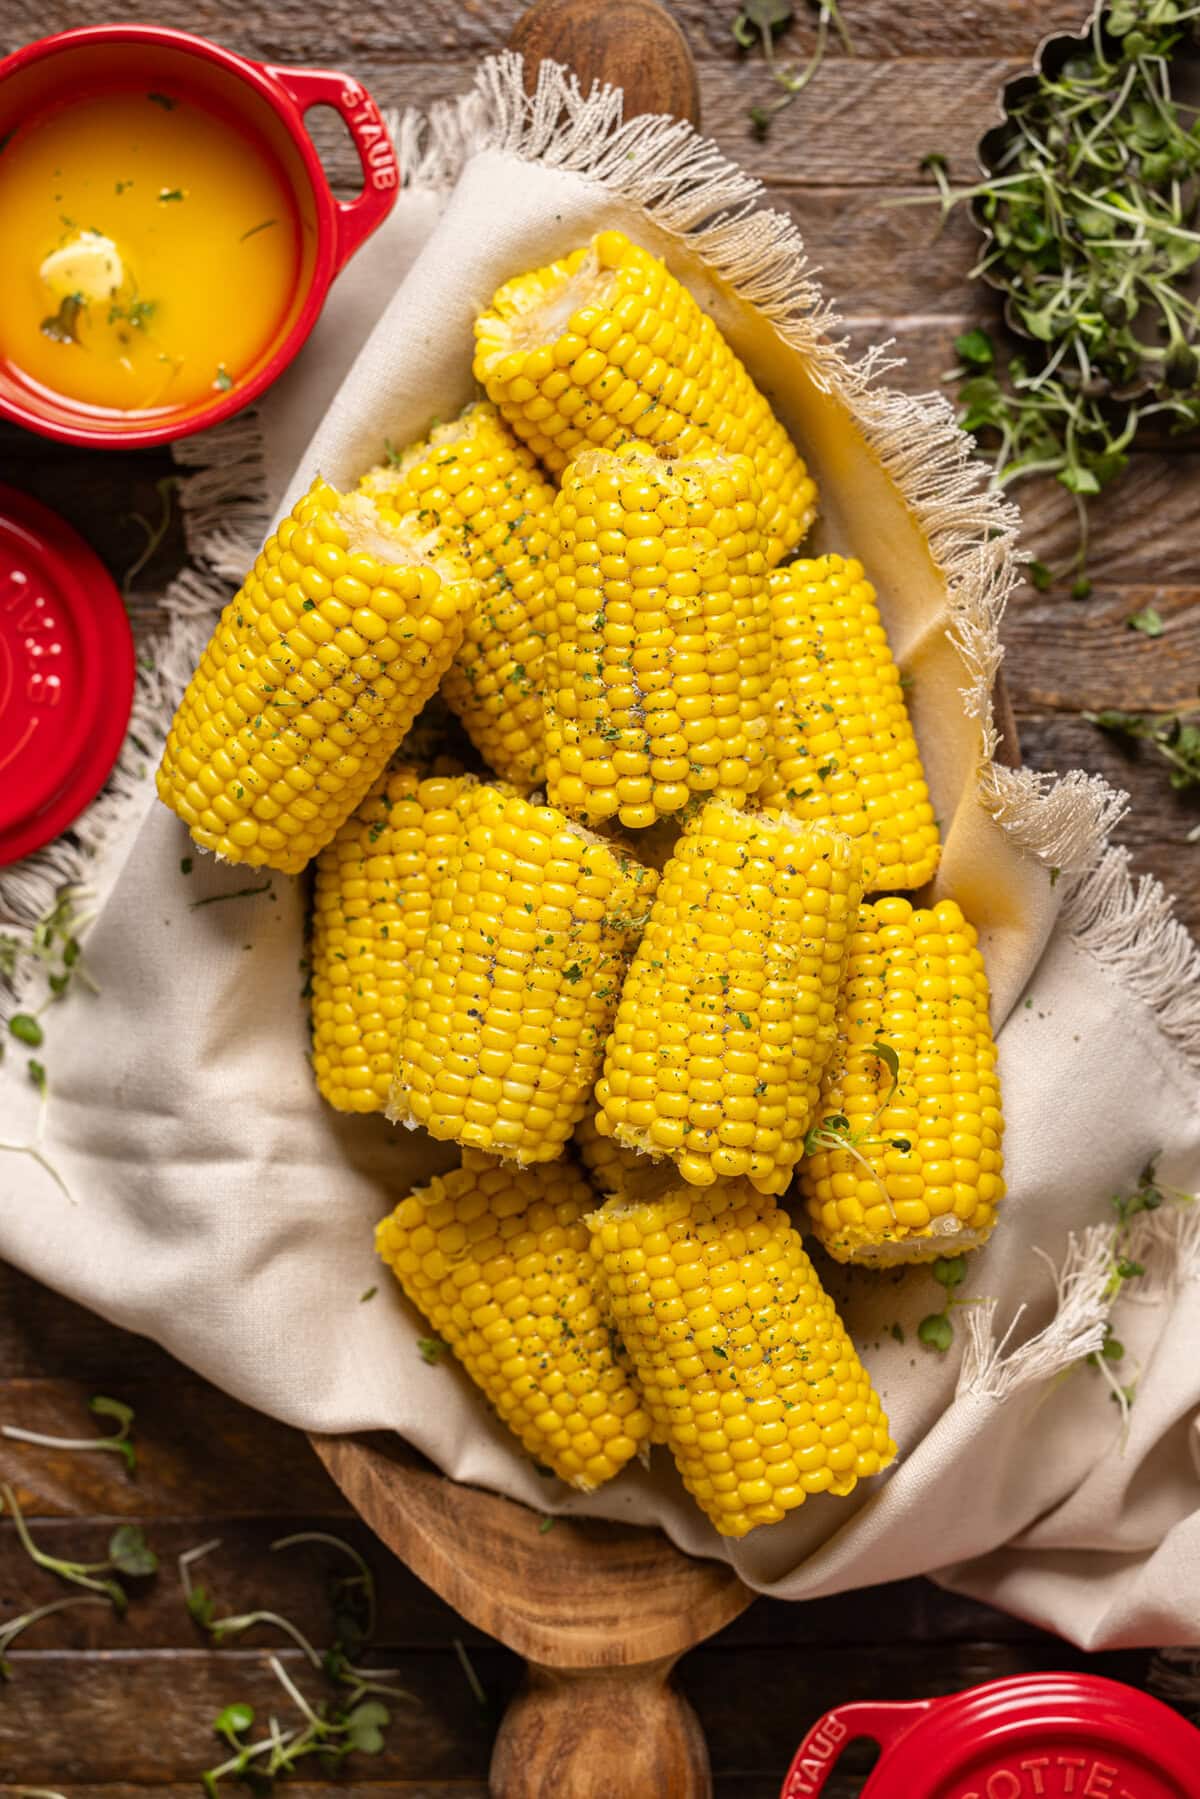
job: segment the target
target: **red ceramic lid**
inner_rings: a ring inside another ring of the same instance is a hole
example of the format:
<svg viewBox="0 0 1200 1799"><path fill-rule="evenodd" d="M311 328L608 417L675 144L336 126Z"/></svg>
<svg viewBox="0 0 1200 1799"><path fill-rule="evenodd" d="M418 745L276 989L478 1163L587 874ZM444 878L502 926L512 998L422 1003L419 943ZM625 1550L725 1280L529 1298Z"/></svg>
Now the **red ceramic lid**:
<svg viewBox="0 0 1200 1799"><path fill-rule="evenodd" d="M119 591L95 553L60 517L25 494L0 484L0 867L21 858L66 829L102 787L119 752L131 710L136 670L132 634Z"/></svg>
<svg viewBox="0 0 1200 1799"><path fill-rule="evenodd" d="M1200 1799L1200 1733L1165 1705L1132 1688L1100 1678L1070 1674L1047 1674L995 1682L945 1699L911 1704L854 1704L827 1713L802 1743L783 1786L781 1799L811 1799L823 1792L844 1747L856 1737L871 1737L883 1746L883 1754L862 1790L862 1799Z"/></svg>

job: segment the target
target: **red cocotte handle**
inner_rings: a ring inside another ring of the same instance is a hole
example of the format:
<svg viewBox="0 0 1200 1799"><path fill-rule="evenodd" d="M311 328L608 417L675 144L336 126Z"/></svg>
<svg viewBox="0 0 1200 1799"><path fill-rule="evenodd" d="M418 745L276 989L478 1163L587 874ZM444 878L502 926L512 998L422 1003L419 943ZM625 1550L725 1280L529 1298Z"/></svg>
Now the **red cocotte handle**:
<svg viewBox="0 0 1200 1799"><path fill-rule="evenodd" d="M363 192L352 202L335 202L338 232L334 271L335 276L368 236L380 225L391 209L401 180L397 157L375 101L354 78L332 70L271 66L267 70L304 112L318 103L333 107L349 128L360 158L364 180Z"/></svg>
<svg viewBox="0 0 1200 1799"><path fill-rule="evenodd" d="M816 1723L802 1743L790 1767L781 1792L781 1799L811 1799L822 1792L844 1748L856 1738L871 1738L886 1750L933 1710L934 1700L908 1703L860 1703L843 1706L829 1712Z"/></svg>

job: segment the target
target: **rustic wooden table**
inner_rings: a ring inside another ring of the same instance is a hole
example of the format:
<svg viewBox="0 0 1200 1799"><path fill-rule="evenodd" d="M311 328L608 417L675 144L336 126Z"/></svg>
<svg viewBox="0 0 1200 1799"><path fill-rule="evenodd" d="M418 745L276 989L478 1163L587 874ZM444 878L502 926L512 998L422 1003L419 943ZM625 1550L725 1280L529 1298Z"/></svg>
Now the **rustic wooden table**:
<svg viewBox="0 0 1200 1799"><path fill-rule="evenodd" d="M132 1483L112 1456L71 1456L0 1441L0 1474L15 1484L46 1548L77 1559L98 1559L115 1518L141 1522L163 1566L122 1623L96 1609L49 1618L12 1658L14 1679L0 1691L0 1796L38 1787L78 1799L181 1799L219 1756L211 1719L231 1700L248 1700L264 1714L278 1701L261 1632L211 1649L180 1604L173 1563L181 1551L219 1535L211 1577L229 1606L272 1605L323 1641L330 1636L324 1564L308 1556L269 1558L268 1543L292 1529L333 1528L368 1554L380 1579L382 1644L417 1703L397 1709L385 1752L334 1777L303 1774L294 1794L474 1799L484 1793L491 1734L519 1674L518 1660L464 1624L368 1536L324 1474L302 1436L238 1406L143 1339L110 1327L14 1272L0 1268L0 1419L63 1435L86 1434L86 1397L111 1392L135 1405L141 1470ZM737 57L729 31L733 0L680 0L675 9L699 59L704 126L770 187L772 202L794 214L860 342L894 336L909 365L895 379L919 391L936 385L966 324L992 322L992 296L967 278L976 242L963 219L934 239L934 215L888 205L921 185L920 158L939 150L965 178L1002 81L1023 66L1041 35L1081 23L1085 0L842 1L859 55L833 55L815 85L755 143L745 109L764 92L761 65ZM1194 699L1200 674L1199 455L1194 443L1141 453L1097 519L1091 560L1096 592L1086 603L1023 589L1008 614L1006 664L1026 761L1036 768L1091 767L1134 796L1122 834L1139 866L1177 890L1182 917L1200 928L1200 849L1185 841L1200 812L1168 789L1161 762L1125 753L1080 716L1099 706L1170 709ZM683 1662L679 1676L707 1731L718 1795L772 1799L799 1735L832 1701L945 1692L989 1676L1076 1665L1141 1683L1149 1660L1144 1651L1084 1657L1024 1625L914 1582L802 1607L762 1602ZM207 33L252 56L353 69L386 106L456 94L478 57L504 44L521 0L429 0L376 13L341 0L317 8L292 0L127 0L123 13ZM166 453L90 455L0 430L0 472L70 517L116 571L129 567L144 541L132 515L156 516L155 482L171 469ZM0 0L0 49L109 14L103 0ZM1022 490L1029 543L1045 562L1063 561L1074 540L1071 498L1055 484ZM0 1619L60 1594L56 1582L27 1563L6 1523L0 1526ZM142 573L131 606L140 635L156 628L156 595L183 560L177 523ZM1153 642L1126 628L1128 614L1150 602L1167 620L1166 636ZM487 1698L480 1704L466 1680L454 1640L464 1643ZM860 1781L850 1770L830 1786L831 1799L848 1799ZM811 20L794 28L796 54L811 44Z"/></svg>

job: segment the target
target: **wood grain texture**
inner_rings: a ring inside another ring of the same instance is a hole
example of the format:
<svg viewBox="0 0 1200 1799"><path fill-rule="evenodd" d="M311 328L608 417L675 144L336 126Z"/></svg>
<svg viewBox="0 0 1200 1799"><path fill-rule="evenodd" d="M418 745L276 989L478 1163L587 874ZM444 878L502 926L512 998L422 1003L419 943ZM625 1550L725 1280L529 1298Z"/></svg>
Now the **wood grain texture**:
<svg viewBox="0 0 1200 1799"><path fill-rule="evenodd" d="M687 1557L654 1532L591 1520L560 1519L544 1534L536 1512L491 1494L450 1483L400 1441L381 1436L313 1438L314 1449L354 1507L384 1541L457 1610L528 1659L558 1669L647 1664L674 1657L736 1616L752 1596L725 1564Z"/></svg>
<svg viewBox="0 0 1200 1799"><path fill-rule="evenodd" d="M524 58L525 88L534 92L542 60L568 63L586 92L596 81L622 87L627 115L664 111L698 126L700 122L699 84L695 61L679 23L655 0L606 0L601 8L592 0L537 0L515 22L507 43Z"/></svg>
<svg viewBox="0 0 1200 1799"><path fill-rule="evenodd" d="M292 1528L330 1528L368 1555L378 1577L382 1643L420 1702L391 1726L387 1757L353 1762L334 1779L315 1768L288 1790L299 1799L482 1799L501 1704L519 1689L520 1664L379 1547L297 1433L257 1417L184 1372L152 1344L99 1321L12 1271L0 1271L0 1419L72 1434L85 1424L87 1395L107 1390L135 1403L141 1467L135 1486L110 1457L67 1457L0 1441L0 1477L16 1480L40 1540L60 1555L100 1556L115 1518L140 1519L163 1564L155 1581L139 1583L126 1621L88 1610L47 1619L15 1657L16 1680L0 1692L0 1799L36 1783L75 1799L183 1799L219 1751L210 1720L233 1697L282 1710L265 1659L279 1639L264 1627L227 1649L206 1649L180 1603L173 1564L181 1550L220 1536L206 1572L222 1606L277 1605L318 1642L328 1642L330 1557L307 1550L270 1555L269 1542ZM965 178L1005 74L1024 65L1040 36L1080 24L1089 0L843 1L859 55L851 62L835 47L813 88L779 116L765 145L753 141L746 110L772 93L759 56L739 53L728 30L734 1L681 0L672 9L698 56L704 130L769 184L769 200L796 219L859 348L891 336L907 363L889 378L908 392L940 391L961 329L995 322L994 298L969 276L978 241L964 218L938 229L936 209L894 204L925 191L920 158L938 149ZM1136 863L1179 891L1181 915L1200 928L1200 849L1185 842L1200 807L1169 792L1158 760L1097 733L1080 713L1108 704L1155 707L1184 704L1200 684L1200 582L1195 559L1200 510L1195 445L1164 443L1142 456L1097 517L1091 601L1021 588L1006 619L1007 670L1027 763L1038 769L1090 766L1134 796L1122 833ZM949 1691L975 1680L1050 1666L1078 1666L1143 1683L1147 1656L1082 1657L1028 1626L916 1581L799 1607L759 1601L681 1662L677 1676L708 1737L716 1799L773 1799L797 1739L825 1706L847 1698ZM312 9L293 0L128 0L123 13L209 34L254 57L347 67L367 82L382 106L425 104L468 87L475 59L505 44L522 0L438 0L381 11L339 0ZM0 471L69 516L119 576L134 561L171 465L166 453L86 454L0 427ZM111 15L107 0L0 0L0 48ZM1019 488L1030 550L1057 567L1074 549L1074 508L1060 487ZM178 517L128 602L141 643L162 623L156 597L183 559ZM49 1575L32 1572L0 1518L0 1617L61 1590ZM344 187L355 167L344 136L310 115L325 164ZM856 1750L826 1788L826 1799L857 1799L865 1763ZM1150 602L1168 619L1166 637L1154 643L1127 629L1126 616ZM489 1696L482 1710L470 1695L452 1644L465 1642ZM802 13L777 53L801 59L813 45L812 14ZM535 1591L542 1582L531 1545L525 1565Z"/></svg>

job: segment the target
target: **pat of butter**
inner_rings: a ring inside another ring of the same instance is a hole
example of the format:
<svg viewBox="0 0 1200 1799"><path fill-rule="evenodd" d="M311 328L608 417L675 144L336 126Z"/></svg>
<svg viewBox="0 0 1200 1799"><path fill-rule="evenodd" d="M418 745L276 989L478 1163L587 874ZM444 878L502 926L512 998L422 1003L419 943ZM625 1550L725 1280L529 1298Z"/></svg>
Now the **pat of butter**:
<svg viewBox="0 0 1200 1799"><path fill-rule="evenodd" d="M57 300L76 295L85 303L103 301L115 295L124 282L125 272L120 252L111 238L85 229L67 243L49 254L40 265L39 274Z"/></svg>

